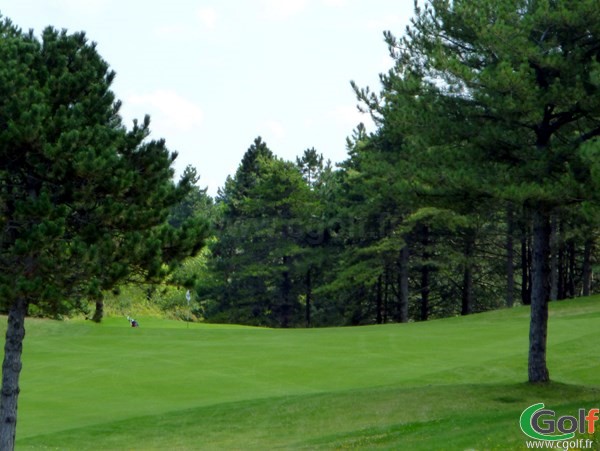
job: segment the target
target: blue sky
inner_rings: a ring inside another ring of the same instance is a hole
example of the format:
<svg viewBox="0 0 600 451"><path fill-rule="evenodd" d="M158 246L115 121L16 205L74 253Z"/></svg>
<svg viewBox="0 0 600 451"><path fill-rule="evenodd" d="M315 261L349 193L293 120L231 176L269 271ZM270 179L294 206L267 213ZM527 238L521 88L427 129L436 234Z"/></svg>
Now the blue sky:
<svg viewBox="0 0 600 451"><path fill-rule="evenodd" d="M368 130L373 128L368 117L357 112L356 100L349 83L352 79L360 85L379 89L378 73L387 71L392 65L382 34L385 29L401 35L412 14L413 0L144 0L3 0L0 12L26 31L32 28L38 33L47 25L71 31L85 31L90 40L97 42L99 52L118 74L112 90L123 103L122 114L127 124L147 113L152 117L152 137L166 139L169 148L180 153L175 168L180 172L188 164L195 166L201 177L200 184L214 194L228 175L234 173L244 153L258 135L262 136L274 153L286 159L293 159L307 148L314 147L335 163L345 159L345 140L359 122L366 122Z"/></svg>

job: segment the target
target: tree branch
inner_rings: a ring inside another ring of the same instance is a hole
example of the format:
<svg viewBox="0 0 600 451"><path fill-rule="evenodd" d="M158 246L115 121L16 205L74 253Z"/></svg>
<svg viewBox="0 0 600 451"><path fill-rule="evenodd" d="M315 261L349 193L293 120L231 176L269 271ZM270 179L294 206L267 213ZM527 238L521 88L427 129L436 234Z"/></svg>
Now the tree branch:
<svg viewBox="0 0 600 451"><path fill-rule="evenodd" d="M577 139L576 144L580 145L581 144L597 136L600 136L600 127L596 127L598 128L594 129L587 133L583 134Z"/></svg>

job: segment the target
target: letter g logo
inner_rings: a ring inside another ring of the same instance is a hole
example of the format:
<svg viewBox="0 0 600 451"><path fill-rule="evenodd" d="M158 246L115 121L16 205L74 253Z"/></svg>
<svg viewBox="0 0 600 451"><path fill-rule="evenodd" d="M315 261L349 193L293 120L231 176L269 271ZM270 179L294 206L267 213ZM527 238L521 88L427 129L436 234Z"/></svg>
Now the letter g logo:
<svg viewBox="0 0 600 451"><path fill-rule="evenodd" d="M524 434L534 439L541 440L555 441L560 440L567 440L572 438L576 435L573 433L568 433L557 435L551 435L555 430L556 424L554 420L555 411L544 409L544 403L539 403L532 405L523 411L520 417L520 427ZM549 415L553 418L550 420L542 420L543 427L538 424L538 419L544 415Z"/></svg>

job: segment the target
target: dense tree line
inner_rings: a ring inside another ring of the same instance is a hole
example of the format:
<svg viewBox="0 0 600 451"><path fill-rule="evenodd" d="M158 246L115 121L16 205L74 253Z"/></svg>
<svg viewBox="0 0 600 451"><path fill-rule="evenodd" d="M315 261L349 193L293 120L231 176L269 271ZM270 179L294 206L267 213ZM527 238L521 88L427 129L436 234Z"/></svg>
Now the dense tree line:
<svg viewBox="0 0 600 451"><path fill-rule="evenodd" d="M364 111L370 113L379 127L370 135L360 125L348 141L349 156L335 171L310 148L294 163L279 160L259 138L246 153L235 176L229 179L217 200L219 216L212 262L212 285L201 288L207 319L279 326L365 324L415 320L478 312L522 302L531 306L529 381L542 382L549 379L545 358L549 301L592 293L596 253L600 111L600 13L594 0L574 2L546 0L431 0L418 8L403 38L384 33L394 63L390 72L381 75L381 93L352 84Z"/></svg>
<svg viewBox="0 0 600 451"><path fill-rule="evenodd" d="M215 239L208 257L208 269L198 276L197 288L203 315L207 320L280 327L356 325L414 321L480 312L507 306L531 303L532 219L523 210L507 204L474 203L477 210L444 207L445 199L433 202L431 194L423 193L400 160L397 145L386 142L381 133L367 135L360 125L349 145L349 158L335 170L313 149L309 149L293 163L279 160L259 137L248 150L238 170L221 191L212 208ZM590 294L594 288L593 269L597 261L596 230L569 210L552 219L551 299L555 300Z"/></svg>

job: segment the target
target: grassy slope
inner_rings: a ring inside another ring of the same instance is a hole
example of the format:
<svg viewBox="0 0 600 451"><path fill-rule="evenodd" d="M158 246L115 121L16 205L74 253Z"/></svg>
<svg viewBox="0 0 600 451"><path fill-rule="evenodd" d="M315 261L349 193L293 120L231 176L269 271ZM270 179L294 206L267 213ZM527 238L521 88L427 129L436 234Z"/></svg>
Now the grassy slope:
<svg viewBox="0 0 600 451"><path fill-rule="evenodd" d="M547 407L573 415L579 407L599 407L600 362L596 356L599 343L600 298L555 303L551 308L549 365L554 384L547 387L532 387L522 382L526 379L528 308L520 308L425 323L372 327L304 330L273 330L225 326L190 325L153 319L142 320L140 329L130 329L125 319L110 318L102 325L73 321L64 323L28 320L18 426L18 449L263 449L278 448L489 449L517 449L524 446L524 437L517 426L520 412L532 403L545 402Z"/></svg>

